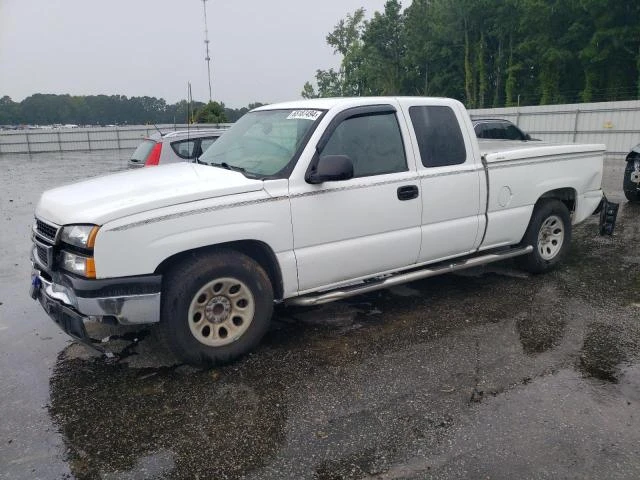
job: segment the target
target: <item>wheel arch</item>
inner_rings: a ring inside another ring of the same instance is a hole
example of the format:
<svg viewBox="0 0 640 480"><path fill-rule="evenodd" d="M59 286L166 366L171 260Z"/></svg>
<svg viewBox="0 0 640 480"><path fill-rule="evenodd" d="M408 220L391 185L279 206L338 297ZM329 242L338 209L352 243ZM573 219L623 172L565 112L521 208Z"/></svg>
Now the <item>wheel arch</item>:
<svg viewBox="0 0 640 480"><path fill-rule="evenodd" d="M574 188L568 187L564 187L566 188L561 188L550 190L542 194L538 199L535 204L534 209L543 201L547 199L555 199L560 201L566 205L570 213L574 212L576 208L577 192Z"/></svg>
<svg viewBox="0 0 640 480"><path fill-rule="evenodd" d="M284 294L283 278L280 266L275 254L269 245L261 241L255 240L240 240L201 247L196 248L177 253L163 260L156 268L154 273L159 274L164 274L189 257L196 257L201 254L225 249L229 249L247 255L259 264L266 272L272 285L275 299L280 300L283 298Z"/></svg>

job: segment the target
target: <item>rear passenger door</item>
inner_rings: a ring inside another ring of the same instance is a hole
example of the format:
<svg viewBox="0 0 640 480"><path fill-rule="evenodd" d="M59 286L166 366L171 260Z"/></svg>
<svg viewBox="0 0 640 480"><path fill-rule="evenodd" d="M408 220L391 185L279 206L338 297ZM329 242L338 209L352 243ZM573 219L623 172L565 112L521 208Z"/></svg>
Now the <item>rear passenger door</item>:
<svg viewBox="0 0 640 480"><path fill-rule="evenodd" d="M410 119L412 139L417 157L417 168L420 184L422 208L421 245L418 263L442 260L474 251L481 241L480 237L484 223L484 204L481 198L481 183L484 179L480 164L476 163L470 138L473 133L471 124L466 132L466 112L445 100L425 99L425 104L421 105L414 100L402 100L404 109Z"/></svg>

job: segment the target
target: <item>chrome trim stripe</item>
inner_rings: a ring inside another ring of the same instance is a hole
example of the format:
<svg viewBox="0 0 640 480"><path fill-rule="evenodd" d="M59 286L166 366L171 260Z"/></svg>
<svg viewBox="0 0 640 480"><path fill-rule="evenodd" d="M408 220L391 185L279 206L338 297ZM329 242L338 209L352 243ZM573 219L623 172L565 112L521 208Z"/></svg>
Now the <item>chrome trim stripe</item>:
<svg viewBox="0 0 640 480"><path fill-rule="evenodd" d="M431 173L419 174L418 178L422 179L425 178L434 178L454 175L468 173L472 173L484 170L481 165L480 167L475 167L462 169L452 170L443 172L435 173Z"/></svg>
<svg viewBox="0 0 640 480"><path fill-rule="evenodd" d="M229 203L182 212L165 215L120 226L112 229L109 231L121 231L136 227L173 219L216 211L229 208L234 208L290 199L300 198L330 193L385 185L399 183L414 181L418 180L418 177L410 177L403 179L396 179L364 184L351 185L342 187L318 190L290 195L285 195L260 199Z"/></svg>
<svg viewBox="0 0 640 480"><path fill-rule="evenodd" d="M228 208L233 208L282 200L289 198L288 196L280 196L276 197L273 197L247 201L223 204L188 211L169 214L120 226L112 229L109 231L121 231L145 225L183 217L211 212Z"/></svg>
<svg viewBox="0 0 640 480"><path fill-rule="evenodd" d="M407 182L415 181L419 178L416 176L402 179L395 179L370 183L365 183L340 187L324 189L295 194L290 196L291 199L306 197L329 193L338 192L368 188Z"/></svg>
<svg viewBox="0 0 640 480"><path fill-rule="evenodd" d="M362 183L340 187L321 189L288 195L223 204L182 212L165 215L149 219L134 222L111 229L110 231L122 231L141 226L173 219L194 215L208 213L229 208L234 208L273 202L283 200L309 197L319 195L368 188L419 181L420 179L432 178L476 172L482 170L482 167L474 167L471 168L459 169L443 172L433 173L422 173L410 177L399 179L393 179L369 183Z"/></svg>

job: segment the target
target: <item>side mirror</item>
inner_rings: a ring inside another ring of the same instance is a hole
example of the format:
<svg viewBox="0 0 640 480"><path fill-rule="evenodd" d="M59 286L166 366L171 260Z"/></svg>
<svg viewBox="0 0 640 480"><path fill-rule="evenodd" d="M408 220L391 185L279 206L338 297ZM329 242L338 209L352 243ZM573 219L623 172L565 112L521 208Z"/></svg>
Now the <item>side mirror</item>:
<svg viewBox="0 0 640 480"><path fill-rule="evenodd" d="M334 181L345 180L353 178L354 173L352 160L347 155L329 155L319 157L318 161L316 165L307 176L306 181L311 184L319 184L328 181Z"/></svg>

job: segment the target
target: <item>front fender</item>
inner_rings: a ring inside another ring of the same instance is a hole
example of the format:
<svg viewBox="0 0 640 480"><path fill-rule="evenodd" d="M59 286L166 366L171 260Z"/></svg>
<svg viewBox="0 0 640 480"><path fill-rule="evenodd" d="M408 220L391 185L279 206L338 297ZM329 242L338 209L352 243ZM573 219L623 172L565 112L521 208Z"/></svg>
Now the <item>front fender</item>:
<svg viewBox="0 0 640 480"><path fill-rule="evenodd" d="M150 274L166 259L181 252L233 241L246 240L256 240L265 243L277 254L293 250L289 201L287 197L271 197L263 192L254 192L250 194L190 203L156 210L117 220L102 226L96 239L95 252L96 274L98 278L106 278Z"/></svg>

